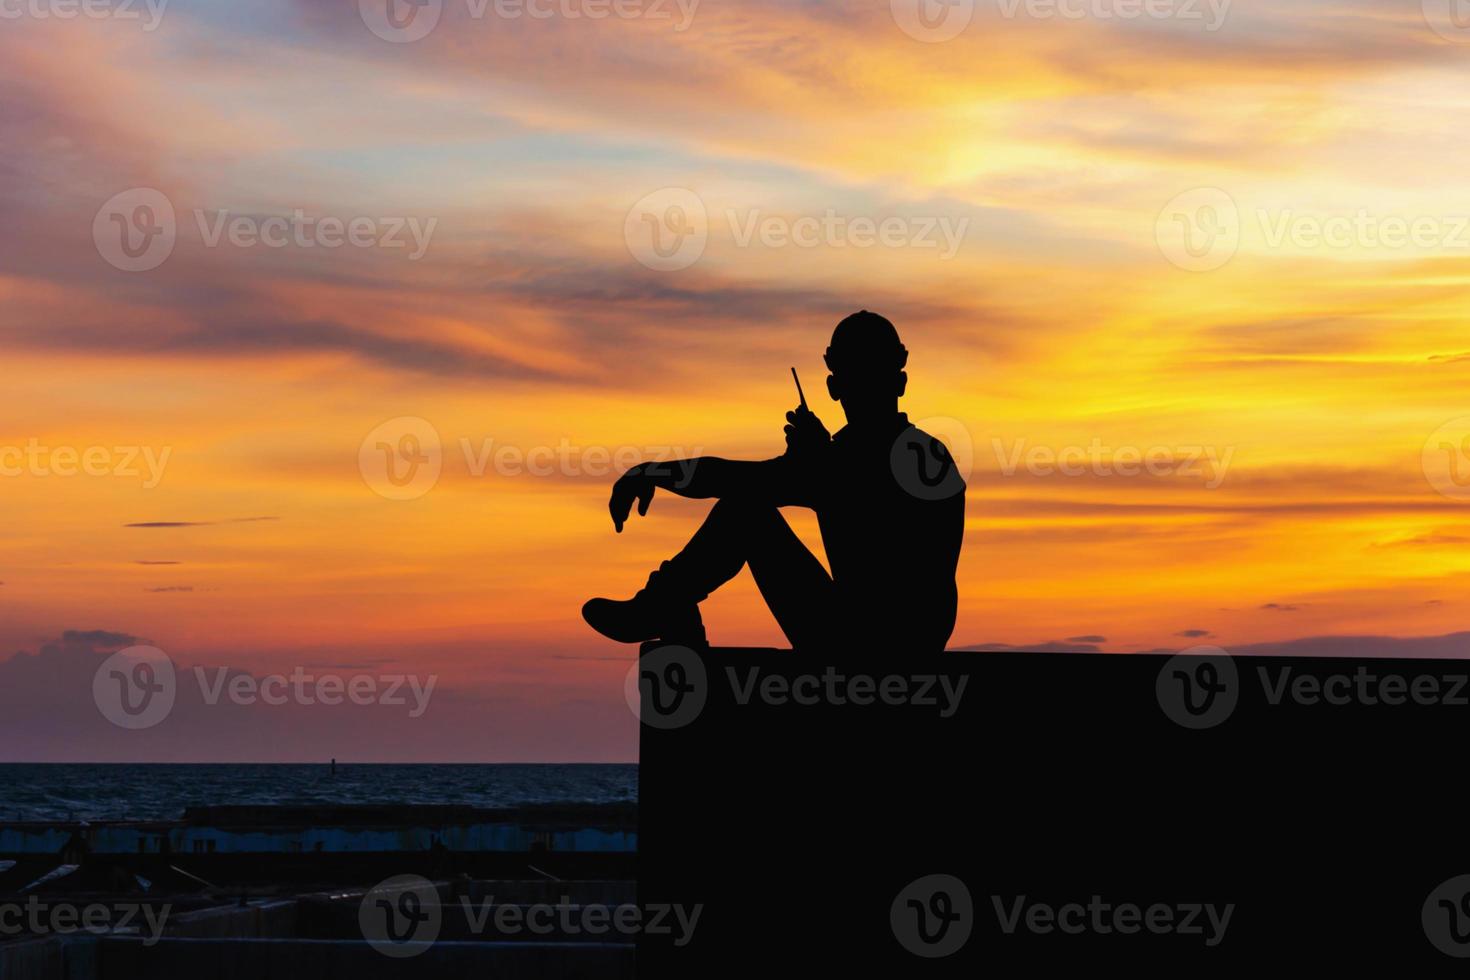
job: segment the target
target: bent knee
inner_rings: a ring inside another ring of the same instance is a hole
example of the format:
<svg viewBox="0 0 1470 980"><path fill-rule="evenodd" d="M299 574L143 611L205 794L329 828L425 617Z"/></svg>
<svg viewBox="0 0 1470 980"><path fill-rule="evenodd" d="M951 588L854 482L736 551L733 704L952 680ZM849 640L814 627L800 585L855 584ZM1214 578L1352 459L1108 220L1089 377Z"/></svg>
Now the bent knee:
<svg viewBox="0 0 1470 980"><path fill-rule="evenodd" d="M737 521L743 524L758 524L781 520L779 509L768 501L737 495L723 497L717 501L711 513L711 518L717 514L723 519Z"/></svg>

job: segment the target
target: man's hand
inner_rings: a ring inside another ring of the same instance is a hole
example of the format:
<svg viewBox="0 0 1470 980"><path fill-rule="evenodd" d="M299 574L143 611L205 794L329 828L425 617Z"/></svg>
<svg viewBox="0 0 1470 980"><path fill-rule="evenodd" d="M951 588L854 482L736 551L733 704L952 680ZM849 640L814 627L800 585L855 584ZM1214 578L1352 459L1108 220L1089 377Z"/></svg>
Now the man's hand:
<svg viewBox="0 0 1470 980"><path fill-rule="evenodd" d="M634 500L638 501L638 514L645 517L656 488L653 479L644 473L644 465L632 467L614 483L609 503L609 510L617 533L621 533L624 523L628 520Z"/></svg>
<svg viewBox="0 0 1470 980"><path fill-rule="evenodd" d="M807 408L800 406L786 414L787 424L784 429L789 454L796 456L810 456L828 446L831 440L831 436L818 417Z"/></svg>

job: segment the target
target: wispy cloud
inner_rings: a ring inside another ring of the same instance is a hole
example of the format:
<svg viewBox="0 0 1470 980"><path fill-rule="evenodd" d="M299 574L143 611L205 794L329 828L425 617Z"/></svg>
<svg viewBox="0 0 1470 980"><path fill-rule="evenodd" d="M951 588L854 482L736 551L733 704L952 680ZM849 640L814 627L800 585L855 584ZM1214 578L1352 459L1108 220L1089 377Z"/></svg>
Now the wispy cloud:
<svg viewBox="0 0 1470 980"><path fill-rule="evenodd" d="M274 516L254 517L237 518L209 521L158 521L129 523L122 526L132 528L177 528L215 526L223 524L231 524L250 523L280 520Z"/></svg>

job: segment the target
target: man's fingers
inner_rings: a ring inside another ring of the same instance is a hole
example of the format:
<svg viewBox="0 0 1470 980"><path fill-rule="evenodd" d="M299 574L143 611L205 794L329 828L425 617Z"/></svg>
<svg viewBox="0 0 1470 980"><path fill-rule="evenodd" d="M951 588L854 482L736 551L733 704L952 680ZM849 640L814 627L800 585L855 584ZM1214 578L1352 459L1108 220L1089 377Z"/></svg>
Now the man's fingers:
<svg viewBox="0 0 1470 980"><path fill-rule="evenodd" d="M638 504L638 512L640 516L645 516L655 491L654 485L650 482L646 482L641 486L633 487L625 477L615 484L609 503L609 511L618 534L622 532L625 523L629 518L635 499Z"/></svg>
<svg viewBox="0 0 1470 980"><path fill-rule="evenodd" d="M622 496L615 490L609 502L609 511L615 526L617 533L621 533L624 523L628 516L631 502Z"/></svg>
<svg viewBox="0 0 1470 980"><path fill-rule="evenodd" d="M790 425L810 427L814 429L824 428L819 418L808 409L799 409L787 413L786 418Z"/></svg>

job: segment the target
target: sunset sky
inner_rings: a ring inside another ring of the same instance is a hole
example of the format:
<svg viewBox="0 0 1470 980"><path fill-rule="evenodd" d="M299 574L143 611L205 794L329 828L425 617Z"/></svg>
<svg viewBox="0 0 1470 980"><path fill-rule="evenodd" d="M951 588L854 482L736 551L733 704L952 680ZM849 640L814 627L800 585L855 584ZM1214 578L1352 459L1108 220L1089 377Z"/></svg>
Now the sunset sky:
<svg viewBox="0 0 1470 980"><path fill-rule="evenodd" d="M462 0L428 0L426 36L394 38L383 0L174 0L154 16L60 17L56 0L15 0L0 23L0 344L6 379L0 398L0 652L92 658L136 637L185 665L221 665L256 674L345 663L435 675L450 714L404 722L399 750L360 734L369 758L633 760L637 731L621 692L632 651L596 637L577 615L589 595L627 596L691 534L709 504L664 498L615 536L605 506L617 462L662 455L776 456L797 366L813 408L834 431L842 412L822 395L822 350L840 317L864 307L891 317L911 351L906 411L970 467L956 645L1070 643L1121 652L1345 635L1432 637L1464 629L1470 566L1470 196L1470 30L1434 0L1152 0L1070 0L961 0L917 21L903 0L625 0L620 17L598 0L542 0L542 18ZM745 576L703 606L712 641L729 646L782 643ZM261 732L214 736L206 724L187 759L352 757ZM397 492L372 470L380 425L390 445L441 447L442 471L431 487ZM160 226L159 198L172 210L172 249L154 268L127 272L120 231ZM99 757L96 744L19 743L16 758ZM651 247L652 222L704 244L664 262ZM322 218L358 225L359 243L320 244ZM300 213L312 226L269 245L250 237ZM50 692L56 711L92 700L84 687ZM52 473L94 446L97 473ZM122 742L118 757L148 758L147 741ZM107 631L116 641L64 640L67 631ZM809 513L791 522L819 549Z"/></svg>

